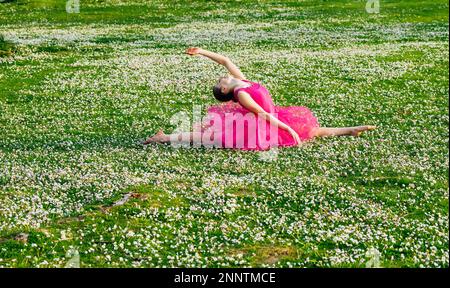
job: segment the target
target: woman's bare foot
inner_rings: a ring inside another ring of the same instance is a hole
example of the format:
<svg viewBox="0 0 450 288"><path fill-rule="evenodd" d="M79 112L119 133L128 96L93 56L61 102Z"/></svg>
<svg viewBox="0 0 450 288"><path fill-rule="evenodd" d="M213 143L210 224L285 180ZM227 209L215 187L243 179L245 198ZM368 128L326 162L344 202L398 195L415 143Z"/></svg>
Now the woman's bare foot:
<svg viewBox="0 0 450 288"><path fill-rule="evenodd" d="M371 125L366 125L364 126L360 126L356 127L351 131L351 135L355 137L361 136L360 135L361 133L367 131L374 130L378 127Z"/></svg>
<svg viewBox="0 0 450 288"><path fill-rule="evenodd" d="M141 144L146 145L153 143L164 143L167 135L164 133L162 129L160 129L156 134L146 140Z"/></svg>

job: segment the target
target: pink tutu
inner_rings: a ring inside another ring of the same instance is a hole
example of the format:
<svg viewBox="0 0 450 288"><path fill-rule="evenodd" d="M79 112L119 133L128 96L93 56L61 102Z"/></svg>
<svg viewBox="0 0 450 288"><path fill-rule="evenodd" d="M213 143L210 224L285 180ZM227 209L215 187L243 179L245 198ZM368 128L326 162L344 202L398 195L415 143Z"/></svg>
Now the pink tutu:
<svg viewBox="0 0 450 288"><path fill-rule="evenodd" d="M291 146L296 145L295 141L289 133L272 125L266 120L254 113L246 109L235 100L238 92L243 91L247 92L265 111L273 115L296 131L303 142L313 138L313 130L320 126L316 118L308 108L299 106L291 106L287 107L275 106L270 94L266 88L258 83L244 80L252 85L249 87L241 88L234 90L235 102L231 101L209 107L208 112L202 123L202 142L204 146L211 146L221 148L230 148L246 150L266 150L272 147Z"/></svg>

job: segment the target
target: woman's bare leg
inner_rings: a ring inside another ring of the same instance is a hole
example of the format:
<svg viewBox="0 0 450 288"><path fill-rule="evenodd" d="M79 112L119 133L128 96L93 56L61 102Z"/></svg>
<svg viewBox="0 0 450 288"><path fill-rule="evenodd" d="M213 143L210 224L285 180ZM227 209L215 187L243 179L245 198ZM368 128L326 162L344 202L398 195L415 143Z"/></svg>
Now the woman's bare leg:
<svg viewBox="0 0 450 288"><path fill-rule="evenodd" d="M177 139L176 140L178 144L189 143L187 144L193 143L194 140L199 141L201 141L201 133L199 132L183 132L166 135L162 130L159 130L155 135L149 138L145 141L142 143L145 145L152 143L170 143L172 138L173 139Z"/></svg>
<svg viewBox="0 0 450 288"><path fill-rule="evenodd" d="M357 137L358 136L363 132L376 129L376 126L366 125L366 126L344 127L333 128L325 127L321 127L316 129L313 136L318 137L339 136L353 136Z"/></svg>

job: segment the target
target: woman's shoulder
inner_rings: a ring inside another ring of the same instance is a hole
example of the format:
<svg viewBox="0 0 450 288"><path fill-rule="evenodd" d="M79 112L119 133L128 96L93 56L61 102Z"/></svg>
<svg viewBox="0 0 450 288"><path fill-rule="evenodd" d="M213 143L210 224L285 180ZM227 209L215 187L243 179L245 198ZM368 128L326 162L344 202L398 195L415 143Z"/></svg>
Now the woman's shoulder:
<svg viewBox="0 0 450 288"><path fill-rule="evenodd" d="M250 84L252 84L248 87L246 88L255 88L264 87L261 83L245 79L243 80L241 80Z"/></svg>
<svg viewBox="0 0 450 288"><path fill-rule="evenodd" d="M243 81L251 85L248 85L250 86L235 88L234 91L233 89L234 95L236 95L241 92L249 91L249 89L253 87L255 83L251 81L247 80L241 80Z"/></svg>
<svg viewBox="0 0 450 288"><path fill-rule="evenodd" d="M257 82L246 79L242 79L242 81L253 85L254 84L260 84Z"/></svg>
<svg viewBox="0 0 450 288"><path fill-rule="evenodd" d="M247 82L251 84L250 86L246 87L242 87L234 89L233 94L233 101L238 102L239 102L239 97L240 93L241 95L245 93L246 94L251 95L251 89L254 85L253 84L251 81L245 80L245 82Z"/></svg>

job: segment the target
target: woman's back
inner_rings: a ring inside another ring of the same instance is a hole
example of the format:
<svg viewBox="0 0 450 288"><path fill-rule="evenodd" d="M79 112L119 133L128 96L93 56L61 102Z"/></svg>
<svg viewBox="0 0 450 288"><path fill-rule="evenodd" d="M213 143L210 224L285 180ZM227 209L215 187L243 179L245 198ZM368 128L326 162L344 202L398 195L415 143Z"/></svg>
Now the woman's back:
<svg viewBox="0 0 450 288"><path fill-rule="evenodd" d="M239 101L238 94L241 91L248 93L256 103L262 107L266 112L270 113L274 113L275 111L274 107L275 107L271 96L268 90L262 85L256 82L249 81L247 80L242 80L252 85L249 87L239 88L234 90L234 95L235 99Z"/></svg>

